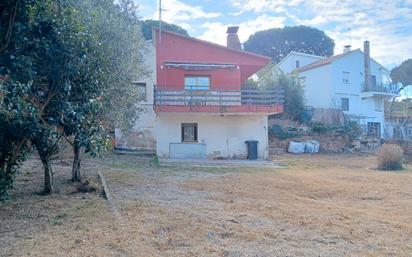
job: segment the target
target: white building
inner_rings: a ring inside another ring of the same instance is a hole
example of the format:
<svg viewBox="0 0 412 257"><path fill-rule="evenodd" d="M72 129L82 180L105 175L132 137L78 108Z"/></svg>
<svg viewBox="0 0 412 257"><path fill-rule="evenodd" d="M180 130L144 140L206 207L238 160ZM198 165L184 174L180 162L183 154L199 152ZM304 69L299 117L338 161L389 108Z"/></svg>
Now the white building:
<svg viewBox="0 0 412 257"><path fill-rule="evenodd" d="M317 61L324 59L326 57L309 54L292 51L276 65L282 71L287 74L291 73L296 69L303 67Z"/></svg>
<svg viewBox="0 0 412 257"><path fill-rule="evenodd" d="M286 73L292 73L297 76L304 87L306 100L306 104L315 108L325 108L340 109L353 120L358 121L364 131L368 136L382 138L384 133L384 99L396 96L390 93L386 85L389 71L370 56L369 40L364 42L364 53L359 49L351 51L349 46L346 47L343 53L328 58L318 57L318 61L314 56L310 56L297 53L292 53L280 62L280 68ZM299 63L305 63L306 65L299 68L293 68L293 64Z"/></svg>

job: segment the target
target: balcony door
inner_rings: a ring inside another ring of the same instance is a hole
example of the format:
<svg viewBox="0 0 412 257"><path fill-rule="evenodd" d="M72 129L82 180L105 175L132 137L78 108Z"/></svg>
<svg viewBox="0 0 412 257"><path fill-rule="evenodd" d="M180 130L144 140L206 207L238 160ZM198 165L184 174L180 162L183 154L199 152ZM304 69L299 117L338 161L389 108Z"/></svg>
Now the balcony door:
<svg viewBox="0 0 412 257"><path fill-rule="evenodd" d="M380 122L368 122L367 125L367 134L369 138L381 138L381 126Z"/></svg>

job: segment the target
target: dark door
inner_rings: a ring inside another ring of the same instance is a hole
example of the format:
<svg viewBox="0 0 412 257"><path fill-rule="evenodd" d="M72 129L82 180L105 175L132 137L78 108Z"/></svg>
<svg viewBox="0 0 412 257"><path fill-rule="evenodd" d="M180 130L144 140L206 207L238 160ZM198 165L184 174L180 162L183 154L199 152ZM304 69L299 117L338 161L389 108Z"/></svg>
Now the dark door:
<svg viewBox="0 0 412 257"><path fill-rule="evenodd" d="M380 122L368 122L367 127L367 133L369 138L380 138L381 136L381 129Z"/></svg>

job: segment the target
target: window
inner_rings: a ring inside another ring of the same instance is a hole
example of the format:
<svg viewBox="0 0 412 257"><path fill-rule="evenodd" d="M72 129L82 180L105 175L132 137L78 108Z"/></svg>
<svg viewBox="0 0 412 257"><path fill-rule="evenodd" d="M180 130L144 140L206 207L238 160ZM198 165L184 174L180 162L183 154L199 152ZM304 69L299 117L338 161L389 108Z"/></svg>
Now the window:
<svg viewBox="0 0 412 257"><path fill-rule="evenodd" d="M210 77L208 76L185 76L184 81L186 90L209 90L210 86Z"/></svg>
<svg viewBox="0 0 412 257"><path fill-rule="evenodd" d="M349 98L341 98L341 107L342 111L349 111Z"/></svg>
<svg viewBox="0 0 412 257"><path fill-rule="evenodd" d="M198 139L196 138L198 137L197 133L197 129L198 125L195 123L182 123L181 128L181 141L184 142L197 142Z"/></svg>
<svg viewBox="0 0 412 257"><path fill-rule="evenodd" d="M296 68L299 68L300 66L300 61L298 60L297 59L295 64Z"/></svg>
<svg viewBox="0 0 412 257"><path fill-rule="evenodd" d="M146 83L139 82L135 82L132 84L136 85L138 92L140 101L141 100L146 100L147 89L146 88Z"/></svg>
<svg viewBox="0 0 412 257"><path fill-rule="evenodd" d="M348 72L344 71L343 73L342 71L342 80L344 84L350 84L350 72Z"/></svg>

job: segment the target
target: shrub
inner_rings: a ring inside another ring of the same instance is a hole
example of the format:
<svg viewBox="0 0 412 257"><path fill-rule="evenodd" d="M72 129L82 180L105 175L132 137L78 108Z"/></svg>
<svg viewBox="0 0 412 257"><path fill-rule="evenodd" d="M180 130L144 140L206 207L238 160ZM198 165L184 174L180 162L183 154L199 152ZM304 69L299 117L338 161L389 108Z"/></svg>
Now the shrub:
<svg viewBox="0 0 412 257"><path fill-rule="evenodd" d="M277 139L284 140L290 138L295 138L300 136L298 132L297 133L297 128L289 127L291 128L285 128L279 125L275 124L269 129L269 135L276 137Z"/></svg>
<svg viewBox="0 0 412 257"><path fill-rule="evenodd" d="M331 129L328 126L323 123L319 122L312 122L311 124L310 122L311 131L315 133L321 134L325 134Z"/></svg>
<svg viewBox="0 0 412 257"><path fill-rule="evenodd" d="M398 145L390 144L384 144L380 149L378 153L378 168L382 170L400 170L403 168L402 164L403 156L403 152L402 148Z"/></svg>

